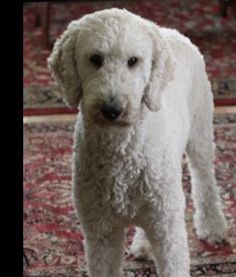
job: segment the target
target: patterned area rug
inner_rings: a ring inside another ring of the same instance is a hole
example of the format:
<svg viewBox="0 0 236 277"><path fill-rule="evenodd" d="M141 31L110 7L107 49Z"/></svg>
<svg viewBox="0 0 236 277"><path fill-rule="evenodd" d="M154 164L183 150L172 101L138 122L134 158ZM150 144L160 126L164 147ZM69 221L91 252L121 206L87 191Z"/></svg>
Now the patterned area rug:
<svg viewBox="0 0 236 277"><path fill-rule="evenodd" d="M25 261L24 276L43 276L66 277L87 276L84 258L83 236L80 230L80 226L71 203L71 173L70 166L71 160L73 123L36 123L34 124L25 124L24 129L24 255ZM193 227L192 219L193 211L193 205L190 195L190 178L186 163L183 163L183 184L187 202L186 223L188 231L191 256L191 276L236 276L236 145L236 115L215 116L215 135L217 147L216 174L224 205L224 210L229 226L229 243L219 246L211 246L197 239ZM140 277L157 276L153 261L136 260L127 253L135 229L131 226L127 231L126 242L126 251L124 267L127 277Z"/></svg>
<svg viewBox="0 0 236 277"><path fill-rule="evenodd" d="M52 42L61 34L71 20L79 18L83 15L94 11L117 6L115 7L125 8L156 22L160 25L175 28L187 35L200 49L204 55L206 61L208 74L212 84L216 104L236 104L236 22L231 12L226 19L219 16L218 5L218 0L204 1L205 0L194 1L179 1L175 0L159 1L122 1L114 3L111 1L106 2L80 3L52 3L50 34L50 38ZM70 112L65 106L61 98L61 94L49 74L46 63L50 50L41 49L41 29L35 27L35 17L41 4L39 3L26 3L24 7L24 111L26 115L41 113L47 113Z"/></svg>

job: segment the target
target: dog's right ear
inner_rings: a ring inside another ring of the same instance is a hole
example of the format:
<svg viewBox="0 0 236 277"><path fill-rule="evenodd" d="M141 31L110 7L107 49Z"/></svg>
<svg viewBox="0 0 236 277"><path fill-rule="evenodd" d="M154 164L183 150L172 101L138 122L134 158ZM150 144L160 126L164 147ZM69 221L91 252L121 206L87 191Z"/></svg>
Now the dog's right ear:
<svg viewBox="0 0 236 277"><path fill-rule="evenodd" d="M147 25L150 36L152 41L153 47L153 52L151 72L149 82L147 86L143 97L143 101L151 111L158 111L161 106L161 100L163 92L170 82L175 78L176 66L176 61L174 57L170 46L168 41L160 32L161 28L154 23L148 21Z"/></svg>
<svg viewBox="0 0 236 277"><path fill-rule="evenodd" d="M73 108L77 108L81 97L81 91L79 78L77 68L75 56L75 46L76 40L79 30L79 25L78 21L73 21L68 25L67 29L55 43L51 54L48 59L48 65L53 77L62 90L63 92L64 100L69 107Z"/></svg>

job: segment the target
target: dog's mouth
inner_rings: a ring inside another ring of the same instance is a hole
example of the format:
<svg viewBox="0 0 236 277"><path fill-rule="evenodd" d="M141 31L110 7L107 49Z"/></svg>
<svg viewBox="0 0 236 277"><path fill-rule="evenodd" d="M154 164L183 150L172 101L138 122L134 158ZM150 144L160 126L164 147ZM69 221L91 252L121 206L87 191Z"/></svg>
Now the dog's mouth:
<svg viewBox="0 0 236 277"><path fill-rule="evenodd" d="M105 128L113 127L122 128L128 127L132 125L130 122L122 120L116 121L111 122L111 121L100 119L96 118L95 120L94 118L94 123L99 126Z"/></svg>
<svg viewBox="0 0 236 277"><path fill-rule="evenodd" d="M92 105L89 110L86 110L85 112L90 120L91 121L98 126L104 128L126 128L131 126L138 120L140 112L140 108L134 109L127 104L125 105L113 105L115 106L110 105L106 106L97 103L93 105Z"/></svg>
<svg viewBox="0 0 236 277"><path fill-rule="evenodd" d="M95 124L101 127L105 128L114 127L121 128L128 127L133 124L129 113L127 107L124 107L120 105L110 105L112 104L106 105L108 104L98 105L98 104L93 106L90 110L90 117Z"/></svg>
<svg viewBox="0 0 236 277"><path fill-rule="evenodd" d="M126 120L123 118L119 118L115 120L109 120L101 116L95 115L93 118L94 123L99 126L105 128L113 127L122 128L128 127L132 125L132 123L130 121Z"/></svg>

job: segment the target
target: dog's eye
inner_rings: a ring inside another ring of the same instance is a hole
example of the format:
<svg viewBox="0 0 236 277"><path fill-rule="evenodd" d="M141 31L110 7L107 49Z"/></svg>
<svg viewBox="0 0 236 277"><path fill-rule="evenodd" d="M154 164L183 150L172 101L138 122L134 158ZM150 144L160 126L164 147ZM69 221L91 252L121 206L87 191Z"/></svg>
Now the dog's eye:
<svg viewBox="0 0 236 277"><path fill-rule="evenodd" d="M128 67L132 68L136 63L137 65L138 59L137 57L136 57L131 57L128 61Z"/></svg>
<svg viewBox="0 0 236 277"><path fill-rule="evenodd" d="M90 61L98 70L103 64L104 59L103 56L96 54L95 54L90 57Z"/></svg>

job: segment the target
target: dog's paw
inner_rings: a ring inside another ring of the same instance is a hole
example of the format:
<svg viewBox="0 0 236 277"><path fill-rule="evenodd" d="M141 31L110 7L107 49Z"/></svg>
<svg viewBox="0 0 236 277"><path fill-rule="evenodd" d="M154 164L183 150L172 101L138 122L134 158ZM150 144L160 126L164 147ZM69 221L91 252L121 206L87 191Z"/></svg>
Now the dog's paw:
<svg viewBox="0 0 236 277"><path fill-rule="evenodd" d="M135 240L134 240L130 248L130 251L129 251L132 256L134 256L135 259L146 259L148 260L153 258L152 255L151 245L150 244L148 240L145 239L141 241Z"/></svg>
<svg viewBox="0 0 236 277"><path fill-rule="evenodd" d="M220 234L208 233L210 234L199 235L198 233L198 237L202 240L203 240L212 245L217 245L219 246L226 243L227 239L225 234Z"/></svg>
<svg viewBox="0 0 236 277"><path fill-rule="evenodd" d="M223 214L219 214L218 217L211 217L196 216L194 222L195 227L197 235L199 239L204 240L210 244L220 244L224 243L227 239L227 224Z"/></svg>

